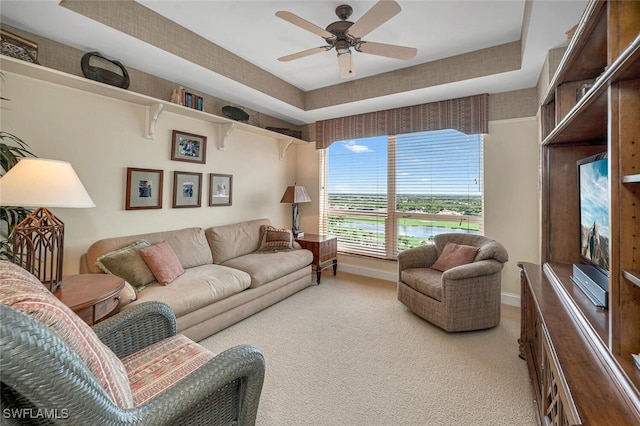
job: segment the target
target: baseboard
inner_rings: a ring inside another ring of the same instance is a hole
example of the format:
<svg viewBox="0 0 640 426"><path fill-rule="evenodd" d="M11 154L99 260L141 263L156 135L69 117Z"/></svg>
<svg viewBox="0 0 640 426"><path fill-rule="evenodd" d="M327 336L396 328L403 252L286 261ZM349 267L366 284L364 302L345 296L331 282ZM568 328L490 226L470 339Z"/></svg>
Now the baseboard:
<svg viewBox="0 0 640 426"><path fill-rule="evenodd" d="M394 282L394 284L397 280L396 272L390 272L351 265L341 264L339 266L339 270L343 272L377 279ZM521 307L520 299L520 295L511 293L501 292L501 303L506 305L518 307Z"/></svg>
<svg viewBox="0 0 640 426"><path fill-rule="evenodd" d="M501 295L501 303L507 305L511 306L520 307L521 305L521 300L520 295L518 295L510 293L502 292Z"/></svg>
<svg viewBox="0 0 640 426"><path fill-rule="evenodd" d="M396 282L396 278L397 274L394 272L390 272L363 267L354 266L341 263L338 267L339 270L343 272L378 279L387 281Z"/></svg>

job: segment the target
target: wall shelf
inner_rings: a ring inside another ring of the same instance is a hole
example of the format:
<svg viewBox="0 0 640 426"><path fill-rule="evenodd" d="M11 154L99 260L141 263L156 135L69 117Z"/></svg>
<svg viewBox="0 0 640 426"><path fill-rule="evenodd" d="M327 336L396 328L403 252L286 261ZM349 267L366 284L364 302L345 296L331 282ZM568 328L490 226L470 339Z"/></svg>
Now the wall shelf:
<svg viewBox="0 0 640 426"><path fill-rule="evenodd" d="M608 89L612 82L618 80L626 80L639 73L640 67L640 37L639 35L605 72L599 75L594 85L583 98L577 101L575 105L542 142L543 146L554 143L573 142L577 140L596 139L602 139L606 137L608 118L608 101L607 97Z"/></svg>
<svg viewBox="0 0 640 426"><path fill-rule="evenodd" d="M98 82L6 56L0 54L0 69L4 72L8 72L86 92L145 106L145 119L143 136L148 139L154 139L155 127L165 111L211 123L218 140L217 149L224 150L231 134L237 131L265 137L274 141L278 144L279 159L284 159L287 148L292 144L307 145L309 142L265 129L180 105Z"/></svg>
<svg viewBox="0 0 640 426"><path fill-rule="evenodd" d="M623 178L622 182L625 183L640 183L640 174L636 174L632 175L629 175L623 176Z"/></svg>
<svg viewBox="0 0 640 426"><path fill-rule="evenodd" d="M640 272L627 270L623 270L623 276L630 281L636 286L640 287Z"/></svg>

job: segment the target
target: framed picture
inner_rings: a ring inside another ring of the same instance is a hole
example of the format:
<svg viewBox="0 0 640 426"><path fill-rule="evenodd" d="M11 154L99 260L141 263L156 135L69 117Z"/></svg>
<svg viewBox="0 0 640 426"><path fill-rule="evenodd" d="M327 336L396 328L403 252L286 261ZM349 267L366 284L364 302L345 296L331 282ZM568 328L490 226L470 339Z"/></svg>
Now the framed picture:
<svg viewBox="0 0 640 426"><path fill-rule="evenodd" d="M174 176L173 208L197 207L201 207L201 195L202 173L175 171Z"/></svg>
<svg viewBox="0 0 640 426"><path fill-rule="evenodd" d="M205 164L206 160L206 147L207 137L180 131L173 130L172 135L172 149L171 160Z"/></svg>
<svg viewBox="0 0 640 426"><path fill-rule="evenodd" d="M209 206L228 206L232 205L232 175L224 174L218 174L210 173L209 192Z"/></svg>
<svg viewBox="0 0 640 426"><path fill-rule="evenodd" d="M126 199L125 210L148 209L158 209L162 208L163 183L163 170L136 168L127 168Z"/></svg>
<svg viewBox="0 0 640 426"><path fill-rule="evenodd" d="M38 55L38 44L23 38L17 35L0 28L0 53L12 57L36 64L39 64L37 57Z"/></svg>

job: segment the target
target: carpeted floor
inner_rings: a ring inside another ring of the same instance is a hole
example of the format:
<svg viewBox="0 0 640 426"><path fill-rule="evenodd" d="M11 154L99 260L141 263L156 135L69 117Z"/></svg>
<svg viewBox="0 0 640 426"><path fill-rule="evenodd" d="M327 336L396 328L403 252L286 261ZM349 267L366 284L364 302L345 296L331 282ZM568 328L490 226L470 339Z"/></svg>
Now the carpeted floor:
<svg viewBox="0 0 640 426"><path fill-rule="evenodd" d="M525 362L518 357L519 309L503 305L501 324L496 328L482 331L448 334L433 326L408 311L396 298L394 283L341 273L334 277L326 271L319 286L315 285L199 343L217 353L239 343L253 344L264 353L267 365L257 424L266 426L303 425L507 425L536 425L532 393Z"/></svg>

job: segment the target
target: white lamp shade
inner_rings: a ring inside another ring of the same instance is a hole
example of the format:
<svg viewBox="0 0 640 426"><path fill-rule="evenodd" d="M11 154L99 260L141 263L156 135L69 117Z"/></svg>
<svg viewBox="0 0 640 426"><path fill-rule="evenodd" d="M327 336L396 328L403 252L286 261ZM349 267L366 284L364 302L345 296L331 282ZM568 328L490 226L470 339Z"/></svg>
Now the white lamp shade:
<svg viewBox="0 0 640 426"><path fill-rule="evenodd" d="M55 160L35 158L23 158L0 179L0 204L6 206L41 207L79 208L95 207L94 203L69 162Z"/></svg>

